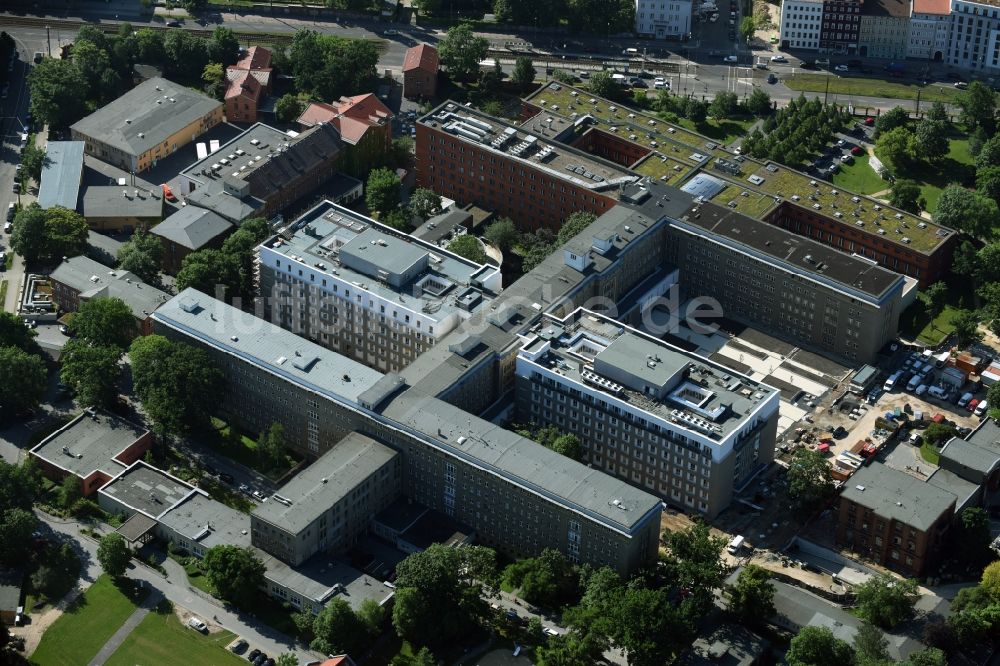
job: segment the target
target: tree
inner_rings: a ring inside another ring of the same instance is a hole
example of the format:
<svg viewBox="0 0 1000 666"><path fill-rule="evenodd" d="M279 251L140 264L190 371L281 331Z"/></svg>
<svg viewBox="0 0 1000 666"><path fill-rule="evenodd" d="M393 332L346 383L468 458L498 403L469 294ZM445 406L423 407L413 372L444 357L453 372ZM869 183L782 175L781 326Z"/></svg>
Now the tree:
<svg viewBox="0 0 1000 666"><path fill-rule="evenodd" d="M755 19L751 16L744 16L740 24L740 34L744 41L748 42L754 35L757 28Z"/></svg>
<svg viewBox="0 0 1000 666"><path fill-rule="evenodd" d="M38 468L30 458L20 465L12 465L0 459L0 510L15 508L30 510L34 502L41 494L42 477Z"/></svg>
<svg viewBox="0 0 1000 666"><path fill-rule="evenodd" d="M973 81L958 99L958 103L962 110L960 121L970 129L982 128L991 135L995 127L995 94L992 88L978 81Z"/></svg>
<svg viewBox="0 0 1000 666"><path fill-rule="evenodd" d="M975 245L968 240L962 240L956 249L953 256L952 272L962 276L971 277L976 273L978 267L977 258L977 251Z"/></svg>
<svg viewBox="0 0 1000 666"><path fill-rule="evenodd" d="M370 211L384 214L398 207L400 203L401 182L398 175L392 170L384 168L378 168L370 171L365 189L366 205Z"/></svg>
<svg viewBox="0 0 1000 666"><path fill-rule="evenodd" d="M511 77L512 82L523 89L530 87L535 81L536 71L529 57L518 57L515 61L515 65Z"/></svg>
<svg viewBox="0 0 1000 666"><path fill-rule="evenodd" d="M85 108L82 102L90 97L86 80L73 59L62 59L46 58L32 68L27 78L30 95L30 108L33 118L56 127L64 127L74 122L83 116ZM68 100L76 100L81 103L67 103Z"/></svg>
<svg viewBox="0 0 1000 666"><path fill-rule="evenodd" d="M830 473L830 468L821 452L805 449L798 449L794 453L786 475L788 483L788 495L796 509L802 513L812 513L823 507L835 492L835 486Z"/></svg>
<svg viewBox="0 0 1000 666"><path fill-rule="evenodd" d="M690 605L693 617L699 619L709 612L713 606L712 590L721 589L728 571L721 554L726 544L725 540L719 537L713 536L707 523L696 523L687 529L678 531L665 531L662 536L665 554L660 556L661 569L665 579L675 588L683 588L691 591L684 603Z"/></svg>
<svg viewBox="0 0 1000 666"><path fill-rule="evenodd" d="M127 543L123 536L117 532L112 532L101 537L98 548L97 558L105 572L113 578L117 578L124 575L131 557L131 552Z"/></svg>
<svg viewBox="0 0 1000 666"><path fill-rule="evenodd" d="M382 626L386 618L385 608L373 599L368 598L363 600L357 611L358 617L364 626L369 636L374 638L378 636L382 630Z"/></svg>
<svg viewBox="0 0 1000 666"><path fill-rule="evenodd" d="M830 628L817 626L805 626L792 639L786 655L786 661L791 666L848 666L854 663L853 651L850 645L834 636Z"/></svg>
<svg viewBox="0 0 1000 666"><path fill-rule="evenodd" d="M545 549L539 556L521 560L510 565L505 569L503 575L505 582L519 591L521 596L532 604L546 608L555 608L559 603L567 601L576 592L578 577L573 566L562 552L552 549Z"/></svg>
<svg viewBox="0 0 1000 666"><path fill-rule="evenodd" d="M935 317L944 309L948 295L948 287L944 282L938 281L929 286L924 293L924 299L929 312Z"/></svg>
<svg viewBox="0 0 1000 666"><path fill-rule="evenodd" d="M907 666L946 666L948 661L945 653L940 649L934 647L913 652L904 663Z"/></svg>
<svg viewBox="0 0 1000 666"><path fill-rule="evenodd" d="M294 122L304 111L306 106L305 102L295 95L291 93L287 93L278 99L275 104L275 113L279 121L285 123Z"/></svg>
<svg viewBox="0 0 1000 666"><path fill-rule="evenodd" d="M414 227L414 215L408 206L402 205L397 208L387 213L381 221L388 226L407 233Z"/></svg>
<svg viewBox="0 0 1000 666"><path fill-rule="evenodd" d="M235 292L243 298L246 303L252 302L255 295L255 256L254 249L270 236L270 230L265 219L259 218L252 218L243 222L240 227L225 240L221 249L222 257L218 259L226 265L226 271L235 270Z"/></svg>
<svg viewBox="0 0 1000 666"><path fill-rule="evenodd" d="M47 209L45 230L47 239L45 256L56 260L81 254L87 246L89 234L89 227L84 217L77 212L58 206Z"/></svg>
<svg viewBox="0 0 1000 666"><path fill-rule="evenodd" d="M920 187L915 181L907 179L898 179L893 184L890 191L889 202L892 206L909 212L918 215L925 203L922 196Z"/></svg>
<svg viewBox="0 0 1000 666"><path fill-rule="evenodd" d="M224 83L226 79L225 71L222 64L218 62L209 62L205 66L201 75L201 79L205 85L205 92L216 99L222 100L225 94L226 90Z"/></svg>
<svg viewBox="0 0 1000 666"><path fill-rule="evenodd" d="M204 351L184 343L174 342L156 334L135 339L129 349L134 389L148 415L170 433L187 433L209 424L209 417L223 384L222 375Z"/></svg>
<svg viewBox="0 0 1000 666"><path fill-rule="evenodd" d="M989 166L977 171L976 176L976 183L977 189L982 195L990 198L995 202L1000 202L1000 166Z"/></svg>
<svg viewBox="0 0 1000 666"><path fill-rule="evenodd" d="M202 564L206 576L221 597L242 609L251 608L258 595L260 589L264 583L265 565L250 547L243 548L232 545L218 545L211 548L206 552Z"/></svg>
<svg viewBox="0 0 1000 666"><path fill-rule="evenodd" d="M281 655L276 659L275 666L298 666L299 662L298 656L292 652L288 652Z"/></svg>
<svg viewBox="0 0 1000 666"><path fill-rule="evenodd" d="M409 208L411 212L421 218L421 220L426 220L441 213L442 209L442 197L432 190L418 187L412 192L409 202Z"/></svg>
<svg viewBox="0 0 1000 666"><path fill-rule="evenodd" d="M504 252L513 247L520 240L520 234L512 220L508 218L499 218L486 227L483 235L484 239Z"/></svg>
<svg viewBox="0 0 1000 666"><path fill-rule="evenodd" d="M447 246L447 250L476 263L482 264L486 262L487 256L478 239L470 234L462 234L453 239Z"/></svg>
<svg viewBox="0 0 1000 666"><path fill-rule="evenodd" d="M978 328L980 321L980 315L975 311L962 309L958 311L951 320L954 336L959 347L963 348L982 339L983 335Z"/></svg>
<svg viewBox="0 0 1000 666"><path fill-rule="evenodd" d="M577 211L566 217L558 231L555 241L555 246L562 246L581 233L595 221L597 216L592 213L581 211Z"/></svg>
<svg viewBox="0 0 1000 666"><path fill-rule="evenodd" d="M581 664L592 664L600 661L603 650L600 644L586 636L581 637L575 634L568 634L551 637L544 645L537 646L535 654L537 666L577 666Z"/></svg>
<svg viewBox="0 0 1000 666"><path fill-rule="evenodd" d="M213 31L212 36L207 45L208 51L208 55L211 61L219 63L224 66L232 65L237 62L240 54L240 47L239 40L231 29L221 26L217 26Z"/></svg>
<svg viewBox="0 0 1000 666"><path fill-rule="evenodd" d="M442 666L441 662L434 657L433 653L426 647L422 647L416 654L411 656L402 654L395 656L390 663L390 666Z"/></svg>
<svg viewBox="0 0 1000 666"><path fill-rule="evenodd" d="M392 616L393 625L398 635L417 644L448 645L465 634L489 613L482 595L496 588L497 579L494 551L477 545L456 550L440 544L434 544L422 552L411 554L397 566L396 598Z"/></svg>
<svg viewBox="0 0 1000 666"><path fill-rule="evenodd" d="M976 156L975 165L977 173L982 171L990 167L1000 166L1000 135L993 135L984 142Z"/></svg>
<svg viewBox="0 0 1000 666"><path fill-rule="evenodd" d="M142 281L152 285L158 285L160 281L160 271L163 255L163 245L159 238L139 228L129 240L122 244L117 253L118 268L133 273Z"/></svg>
<svg viewBox="0 0 1000 666"><path fill-rule="evenodd" d="M32 543L31 536L38 524L38 520L34 513L24 508L8 508L1 513L0 520L0 565L8 566L23 565L29 558Z"/></svg>
<svg viewBox="0 0 1000 666"><path fill-rule="evenodd" d="M81 483L79 477L73 474L68 474L63 480L59 487L58 493L60 505L64 508L70 508L76 501L82 497Z"/></svg>
<svg viewBox="0 0 1000 666"><path fill-rule="evenodd" d="M873 135L876 139L883 134L900 127L905 127L909 120L909 113L901 107L897 106L880 115L875 122Z"/></svg>
<svg viewBox="0 0 1000 666"><path fill-rule="evenodd" d="M924 430L923 437L924 440L934 445L939 445L954 436L956 432L953 426L942 423L932 423Z"/></svg>
<svg viewBox="0 0 1000 666"><path fill-rule="evenodd" d="M449 29L445 37L439 42L438 47L440 62L452 76L461 79L467 79L479 70L479 63L486 58L489 48L489 43L487 39L475 36L469 24L460 24Z"/></svg>
<svg viewBox="0 0 1000 666"><path fill-rule="evenodd" d="M977 192L972 192L957 184L952 184L945 188L940 197L933 218L937 224L964 232L975 238L992 238L996 233L992 225L999 213L997 203Z"/></svg>
<svg viewBox="0 0 1000 666"><path fill-rule="evenodd" d="M69 325L72 332L83 340L97 346L114 347L125 350L137 333L137 325L135 316L129 306L120 298L101 298L88 299L82 302Z"/></svg>
<svg viewBox="0 0 1000 666"><path fill-rule="evenodd" d="M775 589L770 580L770 575L767 570L755 565L748 565L741 570L736 582L726 590L726 594L728 602L728 609L738 617L743 622L749 625L758 625L767 621L775 612L773 601Z"/></svg>
<svg viewBox="0 0 1000 666"><path fill-rule="evenodd" d="M719 91L708 108L708 114L712 117L718 120L727 119L733 117L738 111L739 103L737 94L729 91Z"/></svg>
<svg viewBox="0 0 1000 666"><path fill-rule="evenodd" d="M35 407L45 392L47 375L45 365L40 356L29 354L22 350L14 347L0 347L0 404L6 409L16 410Z"/></svg>
<svg viewBox="0 0 1000 666"><path fill-rule="evenodd" d="M1000 420L1000 382L998 382L989 387L987 391L987 399L989 406L989 415L996 420Z"/></svg>
<svg viewBox="0 0 1000 666"><path fill-rule="evenodd" d="M945 123L946 125L950 124L950 119L942 102L934 102L926 116L927 119L937 122Z"/></svg>
<svg viewBox="0 0 1000 666"><path fill-rule="evenodd" d="M233 297L241 292L241 279L240 268L233 256L216 249L203 249L184 256L176 278L176 288L178 292L190 287L224 300L228 297Z"/></svg>
<svg viewBox="0 0 1000 666"><path fill-rule="evenodd" d="M140 28L136 33L137 58L144 62L156 64L161 63L165 60L165 55L162 32L151 28Z"/></svg>
<svg viewBox="0 0 1000 666"><path fill-rule="evenodd" d="M913 135L908 128L900 126L880 134L876 142L876 152L884 160L897 167L903 166L910 160L912 153L912 145Z"/></svg>
<svg viewBox="0 0 1000 666"><path fill-rule="evenodd" d="M29 140L28 144L22 153L21 162L24 172L31 178L38 182L40 182L41 172L46 160L46 152L36 144L33 140Z"/></svg>
<svg viewBox="0 0 1000 666"><path fill-rule="evenodd" d="M57 599L62 597L72 588L79 576L80 570L80 560L70 544L64 543L61 547L47 549L43 555L40 567L31 575L31 585L34 590L41 593L49 599Z"/></svg>
<svg viewBox="0 0 1000 666"><path fill-rule="evenodd" d="M592 74L590 78L589 87L591 91L597 96L607 98L614 98L619 93L620 88L614 81L610 72L604 71L600 71Z"/></svg>
<svg viewBox="0 0 1000 666"><path fill-rule="evenodd" d="M898 580L889 574L882 574L871 577L856 589L859 615L878 627L889 629L893 628L912 614L913 607L919 597L917 582L912 579Z"/></svg>
<svg viewBox="0 0 1000 666"><path fill-rule="evenodd" d="M257 454L263 463L273 469L277 469L282 467L286 460L284 442L284 428L282 424L276 422L271 424L267 430L261 433L257 441Z"/></svg>
<svg viewBox="0 0 1000 666"><path fill-rule="evenodd" d="M947 653L953 651L957 646L955 635L953 630L946 621L939 619L925 623L921 637L923 643L931 648L936 648ZM980 589L979 588L963 588L962 592L966 589ZM951 612L958 612L953 607Z"/></svg>
<svg viewBox="0 0 1000 666"><path fill-rule="evenodd" d="M891 662L888 652L888 641L880 630L868 621L861 624L854 639L854 646L857 666L888 666Z"/></svg>
<svg viewBox="0 0 1000 666"><path fill-rule="evenodd" d="M755 88L746 101L746 107L749 112L755 116L762 117L768 115L772 109L771 99L768 93L760 88Z"/></svg>
<svg viewBox="0 0 1000 666"><path fill-rule="evenodd" d="M26 327L22 319L13 313L0 312L0 347L13 347L33 355L40 354L41 350L35 341L36 332Z"/></svg>
<svg viewBox="0 0 1000 666"><path fill-rule="evenodd" d="M705 123L708 113L708 104L703 100L698 100L693 98L689 98L685 105L684 117L697 124Z"/></svg>
<svg viewBox="0 0 1000 666"><path fill-rule="evenodd" d="M205 66L209 61L206 40L196 36L185 30L168 30L163 40L165 57L164 68L167 74L189 82L193 82L200 78Z"/></svg>
<svg viewBox="0 0 1000 666"><path fill-rule="evenodd" d="M948 129L945 123L925 118L917 124L914 134L913 148L915 153L935 163L949 153L949 143L947 135Z"/></svg>
<svg viewBox="0 0 1000 666"><path fill-rule="evenodd" d="M46 245L45 228L46 213L37 203L33 203L28 206L20 209L14 217L10 238L11 248L18 254L24 257L25 261L30 264L36 262L42 254Z"/></svg>
<svg viewBox="0 0 1000 666"><path fill-rule="evenodd" d="M361 650L367 630L364 624L343 598L336 597L327 604L315 619L313 625L314 638L309 646L314 650L327 654L356 653Z"/></svg>
<svg viewBox="0 0 1000 666"><path fill-rule="evenodd" d="M963 561L974 567L982 567L988 562L991 556L989 546L992 539L989 518L985 510L978 507L968 507L959 514L959 518L956 522L956 533L953 539L955 550Z"/></svg>
<svg viewBox="0 0 1000 666"><path fill-rule="evenodd" d="M63 382L74 389L81 404L88 406L110 406L117 398L117 385L121 375L120 361L123 350L114 346L92 345L83 340L72 340L67 343L62 351L60 377Z"/></svg>

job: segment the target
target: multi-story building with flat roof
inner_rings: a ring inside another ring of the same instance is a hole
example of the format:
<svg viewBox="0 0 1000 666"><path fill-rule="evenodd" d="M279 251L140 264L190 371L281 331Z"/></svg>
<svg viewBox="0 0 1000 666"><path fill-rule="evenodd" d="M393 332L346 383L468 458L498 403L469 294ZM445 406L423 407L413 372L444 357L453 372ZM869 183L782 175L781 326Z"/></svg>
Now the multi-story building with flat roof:
<svg viewBox="0 0 1000 666"><path fill-rule="evenodd" d="M328 201L308 211L293 224L294 235L273 237L257 247L257 267L265 317L274 323L379 370L394 372L402 369L426 349L434 345L459 324L487 306L502 286L500 270L496 266L478 264Z"/></svg>
<svg viewBox="0 0 1000 666"><path fill-rule="evenodd" d="M948 48L948 40L950 28L950 12L951 8L949 0L913 0L911 8L907 57L911 58L943 62Z"/></svg>
<svg viewBox="0 0 1000 666"><path fill-rule="evenodd" d="M779 30L779 41L783 50L792 49L815 50L819 48L822 25L823 0L782 0Z"/></svg>
<svg viewBox="0 0 1000 666"><path fill-rule="evenodd" d="M827 53L852 54L857 53L860 26L861 10L864 3L860 0L824 0L820 41L820 50Z"/></svg>
<svg viewBox="0 0 1000 666"><path fill-rule="evenodd" d="M833 247L845 253L862 255L893 271L918 279L923 288L942 278L949 268L958 235L952 230L867 197L850 192L779 164L760 161L730 152L715 141L638 110L620 108L615 102L591 96L590 92L551 82L525 99L522 114L527 126L552 125L552 139L598 153L638 174L678 188L706 175L721 179L728 185L705 196L746 214ZM592 127L588 117L597 122Z"/></svg>
<svg viewBox="0 0 1000 666"><path fill-rule="evenodd" d="M863 58L898 59L906 58L909 45L910 19L912 0L870 0L863 4L858 36L858 55Z"/></svg>
<svg viewBox="0 0 1000 666"><path fill-rule="evenodd" d="M74 140L85 142L86 153L127 171L141 173L224 120L223 103L208 96L160 77L155 77L144 81L128 92L74 124L70 129Z"/></svg>
<svg viewBox="0 0 1000 666"><path fill-rule="evenodd" d="M289 444L311 457L325 452L354 430L402 453L403 494L476 530L478 540L514 557L535 554L548 547L560 549L579 561L611 566L622 573L631 572L655 559L659 531L660 501L649 493L576 462L414 388L407 388L399 375L384 375L189 288L174 298L154 315L156 332L202 347L223 373L227 384L218 407L220 414L247 431L259 430L272 422L283 423Z"/></svg>
<svg viewBox="0 0 1000 666"><path fill-rule="evenodd" d="M580 211L602 214L616 204L620 186L636 181L636 175L608 161L547 139L537 132L512 126L505 121L453 102L446 102L416 122L416 167L418 184L463 204L473 203L511 218L523 228L534 229L545 227L556 229L569 214ZM566 126L566 120L560 119L558 125Z"/></svg>
<svg viewBox="0 0 1000 666"><path fill-rule="evenodd" d="M730 503L733 493L773 460L780 392L711 361L630 328L610 318L580 308L565 318L546 317L523 337L525 343L517 358L517 411L519 421L553 426L579 436L584 448L583 461L661 497L679 507L713 517Z"/></svg>
<svg viewBox="0 0 1000 666"><path fill-rule="evenodd" d="M866 258L843 254L829 247L712 203L695 205L687 215L670 223L667 258L679 268L682 293L687 297L710 296L719 301L726 316L747 321L806 346L834 354L855 363L872 361L887 342L896 336L900 314L916 293L907 289L906 279Z"/></svg>
<svg viewBox="0 0 1000 666"><path fill-rule="evenodd" d="M640 35L647 36L656 39L682 39L690 35L692 24L692 0L635 0L635 32Z"/></svg>
<svg viewBox="0 0 1000 666"><path fill-rule="evenodd" d="M258 505L251 513L251 536L253 544L293 566L297 566L319 551L342 552L355 545L358 538L366 533L374 516L389 506L397 497L402 484L402 462L398 452L354 431L283 486L265 502Z"/></svg>
<svg viewBox="0 0 1000 666"><path fill-rule="evenodd" d="M949 65L993 75L1000 69L1000 6L987 0L980 1L970 0L952 0L951 7L948 46L944 61Z"/></svg>

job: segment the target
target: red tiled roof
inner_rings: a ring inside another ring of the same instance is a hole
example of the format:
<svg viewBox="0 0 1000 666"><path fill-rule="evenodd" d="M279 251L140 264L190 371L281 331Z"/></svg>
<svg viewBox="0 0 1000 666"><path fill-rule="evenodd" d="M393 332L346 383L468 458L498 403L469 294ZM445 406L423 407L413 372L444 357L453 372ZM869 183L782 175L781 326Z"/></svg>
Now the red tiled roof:
<svg viewBox="0 0 1000 666"><path fill-rule="evenodd" d="M327 660L321 663L319 666L355 666L355 662L347 655L341 655Z"/></svg>
<svg viewBox="0 0 1000 666"><path fill-rule="evenodd" d="M369 128L382 125L392 117L391 111L372 93L362 95L341 98L336 105L323 103L311 103L297 119L300 124L310 126L324 122L329 123L338 129L343 140L352 144L358 143Z"/></svg>
<svg viewBox="0 0 1000 666"><path fill-rule="evenodd" d="M924 14L947 15L950 13L950 0L913 0L913 13L916 14L920 13Z"/></svg>
<svg viewBox="0 0 1000 666"><path fill-rule="evenodd" d="M260 81L245 70L240 76L229 81L229 85L225 94L225 99L229 99L240 96L245 95L255 100L259 99L263 91L263 87Z"/></svg>
<svg viewBox="0 0 1000 666"><path fill-rule="evenodd" d="M427 44L420 44L408 49L405 55L402 71L405 72L418 69L432 73L437 73L439 66L439 58L437 49Z"/></svg>
<svg viewBox="0 0 1000 666"><path fill-rule="evenodd" d="M238 69L249 70L270 68L271 64L272 54L268 49L257 46L252 46L247 51L246 55L231 67Z"/></svg>

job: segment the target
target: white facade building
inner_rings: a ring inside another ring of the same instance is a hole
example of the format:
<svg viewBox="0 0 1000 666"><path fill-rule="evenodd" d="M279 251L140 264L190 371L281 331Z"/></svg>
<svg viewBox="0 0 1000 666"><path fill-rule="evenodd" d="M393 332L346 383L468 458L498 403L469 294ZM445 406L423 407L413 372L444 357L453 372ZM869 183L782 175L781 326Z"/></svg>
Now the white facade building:
<svg viewBox="0 0 1000 666"><path fill-rule="evenodd" d="M948 41L950 26L950 0L913 0L910 21L907 54L908 58L942 61L948 48Z"/></svg>
<svg viewBox="0 0 1000 666"><path fill-rule="evenodd" d="M948 46L944 59L947 64L965 69L993 74L1000 71L1000 6L983 2L976 2L965 0L952 0Z"/></svg>
<svg viewBox="0 0 1000 666"><path fill-rule="evenodd" d="M783 0L781 7L781 15L779 31L779 44L782 49L806 49L815 50L819 48L823 11L823 0Z"/></svg>
<svg viewBox="0 0 1000 666"><path fill-rule="evenodd" d="M692 7L692 0L636 0L635 17L635 31L641 35L648 35L656 39L677 38L682 38L691 33Z"/></svg>

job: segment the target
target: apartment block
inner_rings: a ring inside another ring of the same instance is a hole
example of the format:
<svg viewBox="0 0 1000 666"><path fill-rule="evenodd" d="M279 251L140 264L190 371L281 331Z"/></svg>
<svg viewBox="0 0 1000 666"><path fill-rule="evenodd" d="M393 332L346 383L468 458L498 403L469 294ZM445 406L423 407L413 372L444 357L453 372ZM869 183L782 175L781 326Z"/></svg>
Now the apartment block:
<svg viewBox="0 0 1000 666"><path fill-rule="evenodd" d="M692 14L692 0L636 0L635 9L635 30L637 34L650 37L654 39L682 39L691 34Z"/></svg>
<svg viewBox="0 0 1000 666"><path fill-rule="evenodd" d="M808 347L834 354L855 363L873 361L882 347L897 334L899 316L908 303L905 277L885 269L868 259L844 254L826 246L714 204L695 205L688 214L670 224L667 259L679 268L684 297L710 296L719 302L726 316L747 321Z"/></svg>
<svg viewBox="0 0 1000 666"><path fill-rule="evenodd" d="M474 529L480 542L494 546L510 557L533 555L548 547L559 549L582 562L610 566L626 574L656 559L661 502L651 494L569 459L406 384L397 374L385 375L194 290L188 288L154 314L155 332L204 348L227 380L218 405L219 414L244 430L257 431L274 421L284 425L288 445L314 459L334 447L351 432L361 433L402 454L403 495Z"/></svg>
<svg viewBox="0 0 1000 666"><path fill-rule="evenodd" d="M578 436L583 444L585 462L680 507L712 517L727 507L734 493L773 460L780 394L777 390L692 353L581 308L562 319L547 316L527 334L517 360L517 412L519 421L555 426Z"/></svg>
<svg viewBox="0 0 1000 666"><path fill-rule="evenodd" d="M858 53L861 58L902 59L906 58L910 39L910 26L911 0L870 0L863 5L858 36Z"/></svg>
<svg viewBox="0 0 1000 666"><path fill-rule="evenodd" d="M953 0L951 5L949 41L945 61L949 65L992 75L1000 68L1000 8L994 3L985 1L979 2L968 0Z"/></svg>
<svg viewBox="0 0 1000 666"><path fill-rule="evenodd" d="M487 307L502 285L500 270L494 266L477 264L432 244L400 232L326 200L303 215L292 225L295 230L291 237L274 237L257 248L257 266L261 296L265 296L265 317L277 325L381 371L398 372L461 323Z"/></svg>
<svg viewBox="0 0 1000 666"><path fill-rule="evenodd" d="M819 47L822 28L823 8L823 0L782 0L779 30L779 41L782 49L806 49L817 50Z"/></svg>
<svg viewBox="0 0 1000 666"><path fill-rule="evenodd" d="M864 3L860 0L824 0L820 41L820 50L827 53L848 54L852 55L857 53L860 26L861 10Z"/></svg>
<svg viewBox="0 0 1000 666"><path fill-rule="evenodd" d="M937 563L945 543L945 536L954 516L956 499L954 495L921 479L876 462L857 471L847 483L839 501L835 531L837 543L908 577L921 576Z"/></svg>
<svg viewBox="0 0 1000 666"><path fill-rule="evenodd" d="M549 228L556 229L569 214L580 211L602 214L617 203L619 187L638 180L637 176L608 161L547 139L536 132L512 126L505 121L455 103L446 102L416 122L416 167L418 184L463 204L472 203L509 217L525 229ZM569 124L563 118L548 123L564 127Z"/></svg>
<svg viewBox="0 0 1000 666"><path fill-rule="evenodd" d="M929 60L937 62L943 62L947 51L950 27L950 0L913 0L911 7L908 48L907 53L908 58Z"/></svg>
<svg viewBox="0 0 1000 666"><path fill-rule="evenodd" d="M74 124L70 129L73 140L84 141L87 154L127 171L142 172L224 120L223 103L201 93L159 77L155 77L141 83L115 100Z"/></svg>
<svg viewBox="0 0 1000 666"><path fill-rule="evenodd" d="M318 552L344 552L354 545L359 537L367 533L373 517L392 503L398 495L402 480L402 460L397 452L364 435L351 433L283 486L265 502L258 505L251 514L251 536L253 545L296 567Z"/></svg>

